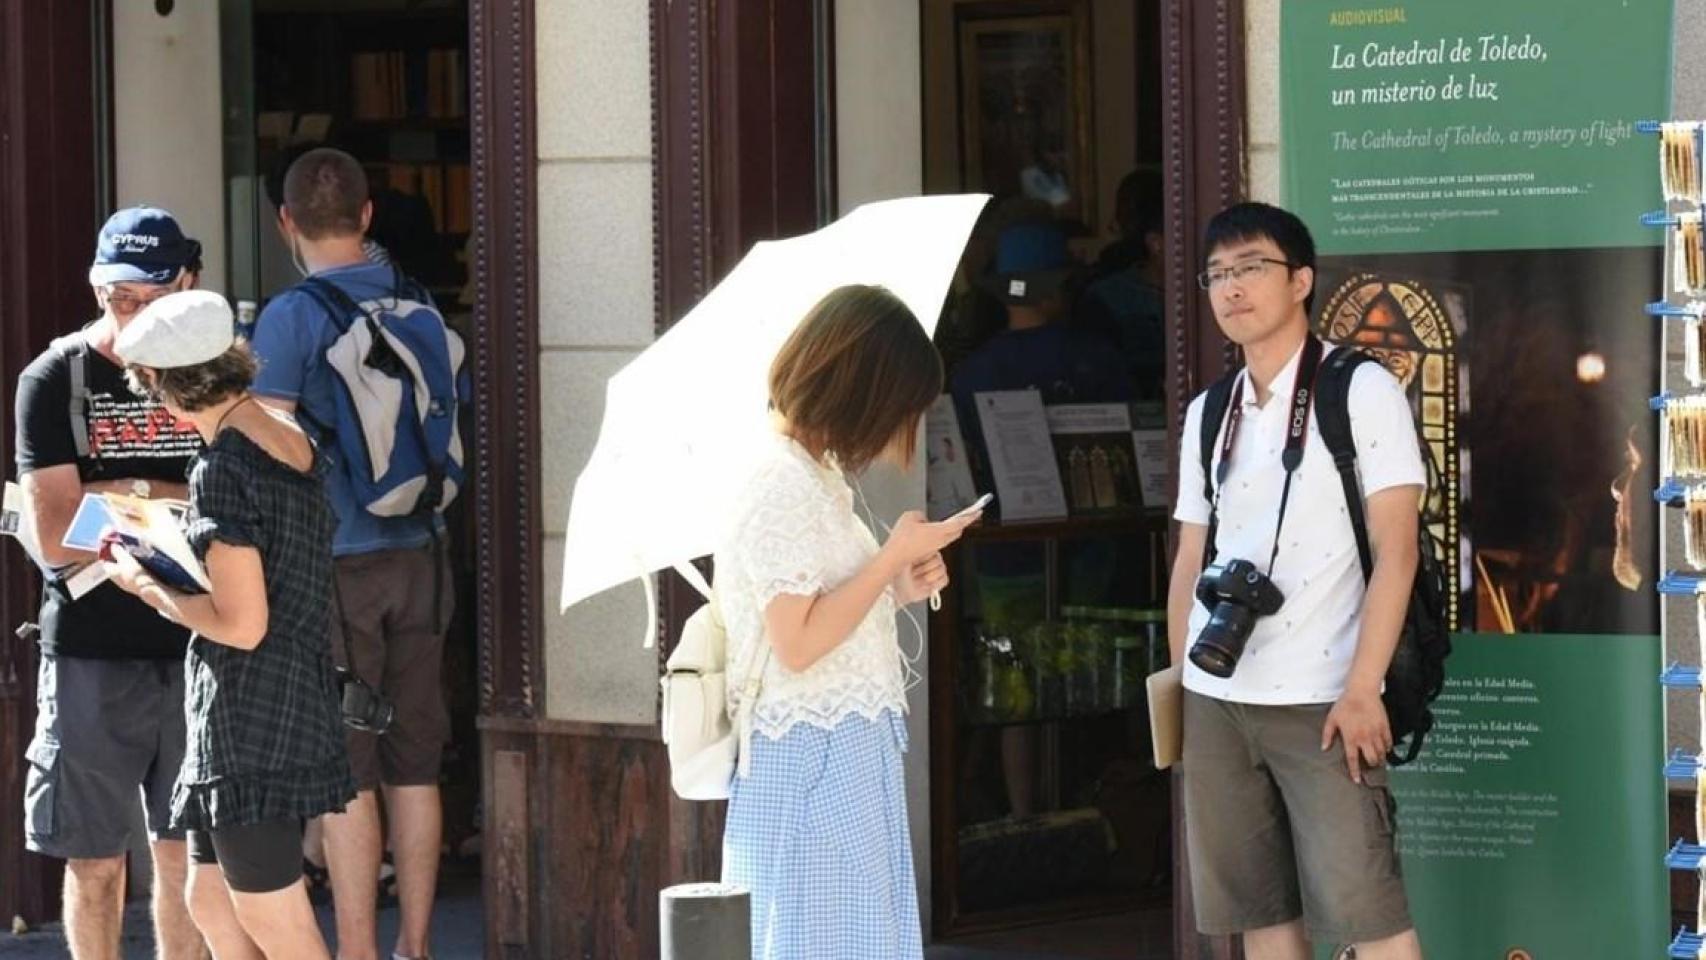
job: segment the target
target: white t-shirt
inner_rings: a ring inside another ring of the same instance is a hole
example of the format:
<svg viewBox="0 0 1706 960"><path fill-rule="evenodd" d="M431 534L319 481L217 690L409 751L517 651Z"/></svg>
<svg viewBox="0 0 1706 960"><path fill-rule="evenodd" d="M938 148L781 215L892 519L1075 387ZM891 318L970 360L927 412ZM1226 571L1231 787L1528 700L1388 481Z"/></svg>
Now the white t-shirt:
<svg viewBox="0 0 1706 960"><path fill-rule="evenodd" d="M1271 580L1287 599L1277 614L1258 619L1232 677L1220 679L1186 662L1183 685L1196 693L1228 701L1275 705L1327 703L1342 695L1356 649L1366 588L1340 478L1311 412L1302 462L1295 473ZM1285 478L1282 460L1291 391L1302 348L1275 377L1267 404L1258 407L1247 382L1242 391L1243 416L1233 445L1231 469L1221 492L1215 562L1244 559L1267 571ZM1354 371L1347 400L1363 497L1400 485L1424 485L1426 476L1408 398L1396 378L1378 364L1363 364ZM1174 517L1181 522L1206 526L1210 519L1199 450L1203 395L1191 402L1182 434L1179 491ZM1210 618L1200 600L1194 603L1188 626L1186 650ZM1212 457L1218 471L1221 438Z"/></svg>

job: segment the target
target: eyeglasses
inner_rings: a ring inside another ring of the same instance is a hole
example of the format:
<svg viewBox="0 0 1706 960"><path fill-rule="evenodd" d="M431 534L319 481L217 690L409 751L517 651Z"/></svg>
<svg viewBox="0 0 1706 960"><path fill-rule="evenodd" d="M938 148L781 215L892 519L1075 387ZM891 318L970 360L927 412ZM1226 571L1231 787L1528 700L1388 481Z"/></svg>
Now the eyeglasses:
<svg viewBox="0 0 1706 960"><path fill-rule="evenodd" d="M134 313L172 292L171 288L162 288L158 292L145 296L140 296L109 286L105 290L107 304L116 314L129 315Z"/></svg>
<svg viewBox="0 0 1706 960"><path fill-rule="evenodd" d="M1268 265L1276 265L1285 267L1289 270L1296 269L1297 265L1287 261L1270 258L1257 258L1222 268L1214 268L1198 273L1197 280L1203 290L1212 290L1228 281L1240 284L1252 279L1264 272Z"/></svg>

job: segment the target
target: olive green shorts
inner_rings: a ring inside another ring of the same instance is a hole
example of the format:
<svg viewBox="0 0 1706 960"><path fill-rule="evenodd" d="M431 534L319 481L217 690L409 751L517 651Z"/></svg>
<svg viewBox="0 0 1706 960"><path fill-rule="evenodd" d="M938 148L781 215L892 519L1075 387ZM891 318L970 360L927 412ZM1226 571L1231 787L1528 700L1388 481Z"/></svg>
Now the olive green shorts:
<svg viewBox="0 0 1706 960"><path fill-rule="evenodd" d="M1350 779L1339 742L1322 752L1319 739L1331 704L1271 706L1226 702L1186 691L1184 700L1182 769L1188 851L1197 926L1203 934L1222 935L1269 927L1303 918L1307 937L1316 944L1338 945L1375 942L1403 932L1412 926L1395 845L1395 806L1384 767L1366 770L1360 785Z"/></svg>

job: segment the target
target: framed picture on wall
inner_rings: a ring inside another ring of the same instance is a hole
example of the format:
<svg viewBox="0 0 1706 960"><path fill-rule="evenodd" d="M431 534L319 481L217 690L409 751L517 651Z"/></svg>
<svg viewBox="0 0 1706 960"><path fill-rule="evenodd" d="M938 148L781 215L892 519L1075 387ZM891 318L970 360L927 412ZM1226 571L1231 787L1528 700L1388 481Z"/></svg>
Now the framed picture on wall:
<svg viewBox="0 0 1706 960"><path fill-rule="evenodd" d="M1092 127L1089 5L1085 0L1037 0L1029 3L971 3L956 5L962 176L964 190L990 192L998 197L1023 195L1047 202L1063 220L1094 223L1096 187L1094 157L1090 136Z"/></svg>

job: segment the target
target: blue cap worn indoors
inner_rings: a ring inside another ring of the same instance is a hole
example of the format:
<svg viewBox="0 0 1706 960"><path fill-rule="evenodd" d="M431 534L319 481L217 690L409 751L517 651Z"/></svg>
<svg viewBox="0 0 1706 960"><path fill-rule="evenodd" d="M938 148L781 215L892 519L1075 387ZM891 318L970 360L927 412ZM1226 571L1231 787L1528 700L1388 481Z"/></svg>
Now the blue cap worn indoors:
<svg viewBox="0 0 1706 960"><path fill-rule="evenodd" d="M200 244L185 236L176 220L169 212L156 207L138 206L121 210L110 216L99 233L94 261L89 272L89 282L96 287L125 282L166 285L176 279L180 272L200 258Z"/></svg>
<svg viewBox="0 0 1706 960"><path fill-rule="evenodd" d="M993 294L1009 304L1034 304L1053 297L1077 265L1068 248L1065 235L1056 225L1049 223L1027 223L1008 227L999 233L995 260L984 285Z"/></svg>

